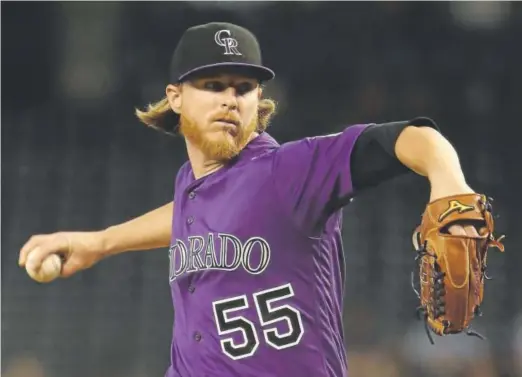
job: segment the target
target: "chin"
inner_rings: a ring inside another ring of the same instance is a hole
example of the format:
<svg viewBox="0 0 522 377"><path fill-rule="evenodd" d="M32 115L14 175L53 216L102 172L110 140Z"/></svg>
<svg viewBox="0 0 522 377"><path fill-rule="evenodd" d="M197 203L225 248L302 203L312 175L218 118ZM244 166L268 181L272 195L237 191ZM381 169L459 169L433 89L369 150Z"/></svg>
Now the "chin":
<svg viewBox="0 0 522 377"><path fill-rule="evenodd" d="M209 142L212 144L219 146L220 145L224 147L227 146L230 148L234 148L237 147L237 141L234 137L233 135L226 131L221 131L215 134L213 138L209 138Z"/></svg>
<svg viewBox="0 0 522 377"><path fill-rule="evenodd" d="M205 146L205 154L211 159L221 161L227 161L238 155L241 149L237 140L229 133L224 131L219 134L213 137L209 137Z"/></svg>

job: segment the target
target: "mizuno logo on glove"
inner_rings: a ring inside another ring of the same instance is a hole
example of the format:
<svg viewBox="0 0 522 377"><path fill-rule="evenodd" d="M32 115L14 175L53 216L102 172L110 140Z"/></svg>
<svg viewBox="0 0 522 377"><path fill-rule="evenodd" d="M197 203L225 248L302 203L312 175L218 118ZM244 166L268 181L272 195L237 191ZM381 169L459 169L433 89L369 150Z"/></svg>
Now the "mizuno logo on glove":
<svg viewBox="0 0 522 377"><path fill-rule="evenodd" d="M444 218L445 218L452 213L456 211L457 211L461 214L465 212L474 210L476 208L473 206L464 205L457 200L450 200L448 209L439 215L438 222L442 222Z"/></svg>

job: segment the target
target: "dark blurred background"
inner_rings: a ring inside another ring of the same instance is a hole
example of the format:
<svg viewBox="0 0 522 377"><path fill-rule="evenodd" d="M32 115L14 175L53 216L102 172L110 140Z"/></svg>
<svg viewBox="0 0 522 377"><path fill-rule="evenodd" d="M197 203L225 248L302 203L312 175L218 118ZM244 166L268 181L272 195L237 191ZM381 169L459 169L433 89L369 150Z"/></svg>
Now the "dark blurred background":
<svg viewBox="0 0 522 377"><path fill-rule="evenodd" d="M488 337L487 342L461 335L435 339L431 346L414 314L417 300L409 285L414 254L410 244L411 234L430 195L426 180L411 174L360 195L346 210L344 232L347 260L345 315L346 340L352 377L522 377L522 244L520 195L522 184L520 135L522 126L522 3L506 2L279 2L147 2L2 2L2 13L2 144L2 376L10 377L162 377L168 362L173 310L169 291L167 250L128 254L108 259L90 270L68 279L40 286L16 266L19 249L32 234L68 230L96 230L124 221L172 200L174 175L186 158L183 141L160 134L141 125L133 115L134 109L163 98L170 56L182 32L189 26L210 21L236 22L254 31L262 44L265 63L277 72L265 93L281 103L269 132L281 142L337 131L352 123L404 120L420 115L433 117L458 150L471 187L494 197L498 234L507 233L505 255L492 251L488 260L495 279L487 284L483 316L474 325Z"/></svg>

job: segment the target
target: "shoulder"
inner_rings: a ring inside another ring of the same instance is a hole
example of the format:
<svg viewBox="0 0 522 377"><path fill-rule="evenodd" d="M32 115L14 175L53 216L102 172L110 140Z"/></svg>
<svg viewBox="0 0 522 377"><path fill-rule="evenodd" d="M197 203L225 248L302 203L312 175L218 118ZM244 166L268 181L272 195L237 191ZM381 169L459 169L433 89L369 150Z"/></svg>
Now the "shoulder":
<svg viewBox="0 0 522 377"><path fill-rule="evenodd" d="M312 153L324 153L335 152L336 148L350 149L361 134L374 124L356 124L354 125L345 126L341 131L333 133L307 137L284 143L277 149L277 153L282 154L289 154L294 158Z"/></svg>

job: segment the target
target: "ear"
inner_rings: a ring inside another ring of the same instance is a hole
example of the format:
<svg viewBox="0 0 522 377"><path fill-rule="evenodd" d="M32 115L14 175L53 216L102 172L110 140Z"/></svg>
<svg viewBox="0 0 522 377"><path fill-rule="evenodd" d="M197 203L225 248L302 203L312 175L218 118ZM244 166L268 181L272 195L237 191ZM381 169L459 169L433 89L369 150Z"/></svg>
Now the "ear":
<svg viewBox="0 0 522 377"><path fill-rule="evenodd" d="M258 99L260 100L262 99L263 87L260 85L258 88Z"/></svg>
<svg viewBox="0 0 522 377"><path fill-rule="evenodd" d="M169 84L166 88L166 96L168 101L171 108L176 114L180 114L181 112L182 97L181 92L181 85L175 85Z"/></svg>

